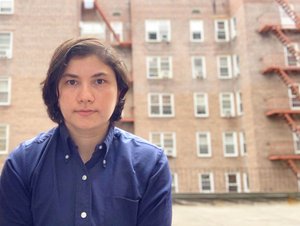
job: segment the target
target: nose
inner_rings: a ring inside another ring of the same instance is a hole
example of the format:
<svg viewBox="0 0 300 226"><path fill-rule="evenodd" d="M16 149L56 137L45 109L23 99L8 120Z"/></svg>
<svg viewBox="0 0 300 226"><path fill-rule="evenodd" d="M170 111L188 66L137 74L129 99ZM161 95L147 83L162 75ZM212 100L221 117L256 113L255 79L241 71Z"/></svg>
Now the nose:
<svg viewBox="0 0 300 226"><path fill-rule="evenodd" d="M79 102L82 103L93 103L95 99L94 95L92 91L91 87L87 86L89 85L83 84L82 84L78 92L78 96L77 97Z"/></svg>

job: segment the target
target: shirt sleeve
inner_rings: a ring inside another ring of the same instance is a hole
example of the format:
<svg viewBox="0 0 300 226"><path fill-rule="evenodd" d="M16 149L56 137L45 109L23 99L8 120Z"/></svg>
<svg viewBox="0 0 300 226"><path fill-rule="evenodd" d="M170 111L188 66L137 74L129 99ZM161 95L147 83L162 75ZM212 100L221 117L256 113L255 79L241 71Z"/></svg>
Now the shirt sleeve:
<svg viewBox="0 0 300 226"><path fill-rule="evenodd" d="M141 200L140 201L138 217L138 222L137 226L171 226L172 216L172 205L171 188L172 180L167 158L163 152L161 152L161 155L153 170L146 189Z"/></svg>
<svg viewBox="0 0 300 226"><path fill-rule="evenodd" d="M17 165L13 158L9 158L6 162L2 171L0 179L0 226L33 226L30 208L30 195L28 189L24 183L24 179L20 174L21 170L20 165Z"/></svg>

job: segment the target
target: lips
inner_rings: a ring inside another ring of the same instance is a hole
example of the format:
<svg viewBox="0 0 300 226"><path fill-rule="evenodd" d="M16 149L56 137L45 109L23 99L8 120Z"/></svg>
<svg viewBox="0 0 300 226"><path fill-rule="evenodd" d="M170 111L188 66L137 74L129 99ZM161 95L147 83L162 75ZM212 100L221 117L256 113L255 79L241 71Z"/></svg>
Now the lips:
<svg viewBox="0 0 300 226"><path fill-rule="evenodd" d="M82 109L80 110L76 110L75 112L81 116L89 116L95 113L96 111L95 110L87 109Z"/></svg>

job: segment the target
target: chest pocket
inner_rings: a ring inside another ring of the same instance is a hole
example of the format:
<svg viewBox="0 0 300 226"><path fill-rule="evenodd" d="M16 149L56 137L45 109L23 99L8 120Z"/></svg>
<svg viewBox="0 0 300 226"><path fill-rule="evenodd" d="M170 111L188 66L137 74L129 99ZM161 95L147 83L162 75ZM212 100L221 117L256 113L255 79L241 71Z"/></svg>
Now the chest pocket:
<svg viewBox="0 0 300 226"><path fill-rule="evenodd" d="M135 226L137 223L137 219L139 200L135 200L129 199L122 197L107 197L105 200L106 203L104 213L105 211L104 218L104 225L107 226Z"/></svg>

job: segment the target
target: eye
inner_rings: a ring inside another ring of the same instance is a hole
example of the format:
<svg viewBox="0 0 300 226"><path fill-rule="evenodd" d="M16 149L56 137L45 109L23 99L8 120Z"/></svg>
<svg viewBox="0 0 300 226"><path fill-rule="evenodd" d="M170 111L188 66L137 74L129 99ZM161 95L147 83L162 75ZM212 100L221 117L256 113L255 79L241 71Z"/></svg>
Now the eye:
<svg viewBox="0 0 300 226"><path fill-rule="evenodd" d="M78 84L79 83L75 80L67 80L66 83L68 85L74 86Z"/></svg>
<svg viewBox="0 0 300 226"><path fill-rule="evenodd" d="M102 79L96 79L95 82L97 85L103 84L104 82L104 80Z"/></svg>

